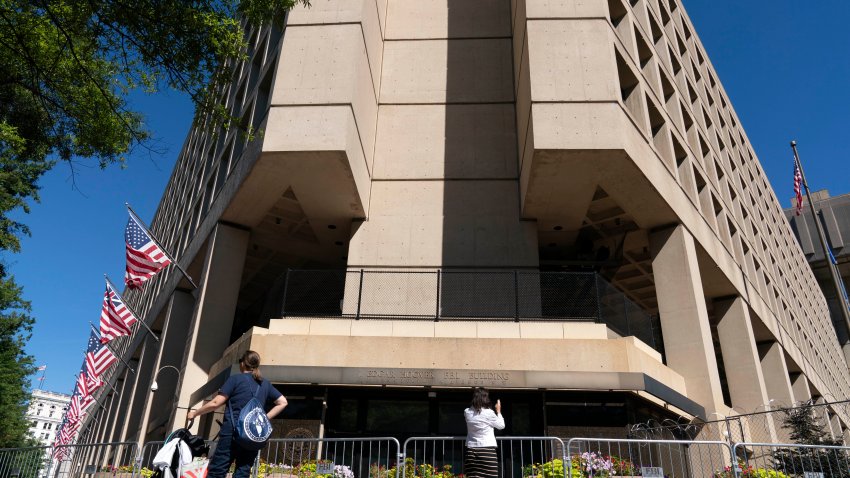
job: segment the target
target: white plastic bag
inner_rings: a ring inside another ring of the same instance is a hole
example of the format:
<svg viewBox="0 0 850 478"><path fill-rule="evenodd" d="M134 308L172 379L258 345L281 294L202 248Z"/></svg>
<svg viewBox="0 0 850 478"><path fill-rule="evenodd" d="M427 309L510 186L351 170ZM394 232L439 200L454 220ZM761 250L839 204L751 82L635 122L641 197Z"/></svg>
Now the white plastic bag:
<svg viewBox="0 0 850 478"><path fill-rule="evenodd" d="M188 464L180 466L180 478L206 478L208 473L209 459L202 457L196 457Z"/></svg>

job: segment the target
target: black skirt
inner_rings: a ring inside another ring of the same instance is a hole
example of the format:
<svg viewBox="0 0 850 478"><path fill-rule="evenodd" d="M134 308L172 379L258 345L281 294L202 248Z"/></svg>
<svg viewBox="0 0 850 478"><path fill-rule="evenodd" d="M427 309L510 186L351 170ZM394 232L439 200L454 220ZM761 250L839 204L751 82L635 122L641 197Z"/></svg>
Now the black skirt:
<svg viewBox="0 0 850 478"><path fill-rule="evenodd" d="M466 447L464 461L464 474L466 478L498 478L499 474L497 451L497 447Z"/></svg>

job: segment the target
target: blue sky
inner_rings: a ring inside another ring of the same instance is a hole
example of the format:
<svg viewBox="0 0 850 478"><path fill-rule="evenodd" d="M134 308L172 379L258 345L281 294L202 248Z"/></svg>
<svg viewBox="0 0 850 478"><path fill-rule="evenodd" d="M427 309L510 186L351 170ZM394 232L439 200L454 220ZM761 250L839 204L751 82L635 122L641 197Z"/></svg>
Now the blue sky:
<svg viewBox="0 0 850 478"><path fill-rule="evenodd" d="M792 156L788 143L796 138L811 188L828 188L832 194L850 193L850 143L846 139L850 131L850 30L843 25L850 16L850 3L845 0L796 1L786 0L681 0L691 18L724 87L783 206L790 204ZM127 219L124 202L130 202L143 220L150 222L191 122L190 102L176 94L133 97L134 102L147 116L149 126L167 152L160 156L138 151L123 170L115 166L102 171L94 167L76 167L76 190L72 187L70 168L62 163L42 179L42 203L33 205L31 214L23 218L32 230L32 237L23 240L22 253L4 257L31 303L37 322L28 349L39 365L47 365L45 389L69 394L80 365L91 322L97 323L104 287L102 276L106 272L117 284L122 280L124 263L123 228Z"/></svg>

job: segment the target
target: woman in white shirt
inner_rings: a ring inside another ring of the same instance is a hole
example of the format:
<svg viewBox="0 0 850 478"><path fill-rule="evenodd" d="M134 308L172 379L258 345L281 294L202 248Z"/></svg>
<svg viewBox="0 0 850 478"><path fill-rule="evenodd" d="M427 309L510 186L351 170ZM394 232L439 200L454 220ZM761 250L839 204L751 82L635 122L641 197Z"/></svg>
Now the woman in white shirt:
<svg viewBox="0 0 850 478"><path fill-rule="evenodd" d="M464 414L468 430L464 462L464 473L467 478L493 478L498 477L499 471L497 453L497 445L493 429L505 429L504 419L501 413L501 404L498 399L492 409L488 391L483 388L474 388L471 406L465 409Z"/></svg>

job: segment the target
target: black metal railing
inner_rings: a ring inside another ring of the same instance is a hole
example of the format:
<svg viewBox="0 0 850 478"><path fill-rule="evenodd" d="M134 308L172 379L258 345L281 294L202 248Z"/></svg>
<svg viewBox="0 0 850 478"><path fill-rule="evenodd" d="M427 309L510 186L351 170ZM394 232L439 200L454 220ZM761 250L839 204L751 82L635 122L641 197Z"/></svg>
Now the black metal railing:
<svg viewBox="0 0 850 478"><path fill-rule="evenodd" d="M279 317L341 317L359 319L395 318L432 320L549 321L602 322L621 336L635 336L660 351L660 330L656 317L646 312L598 274L590 272L548 272L515 270L489 271L452 271L288 270L285 274L283 295Z"/></svg>

